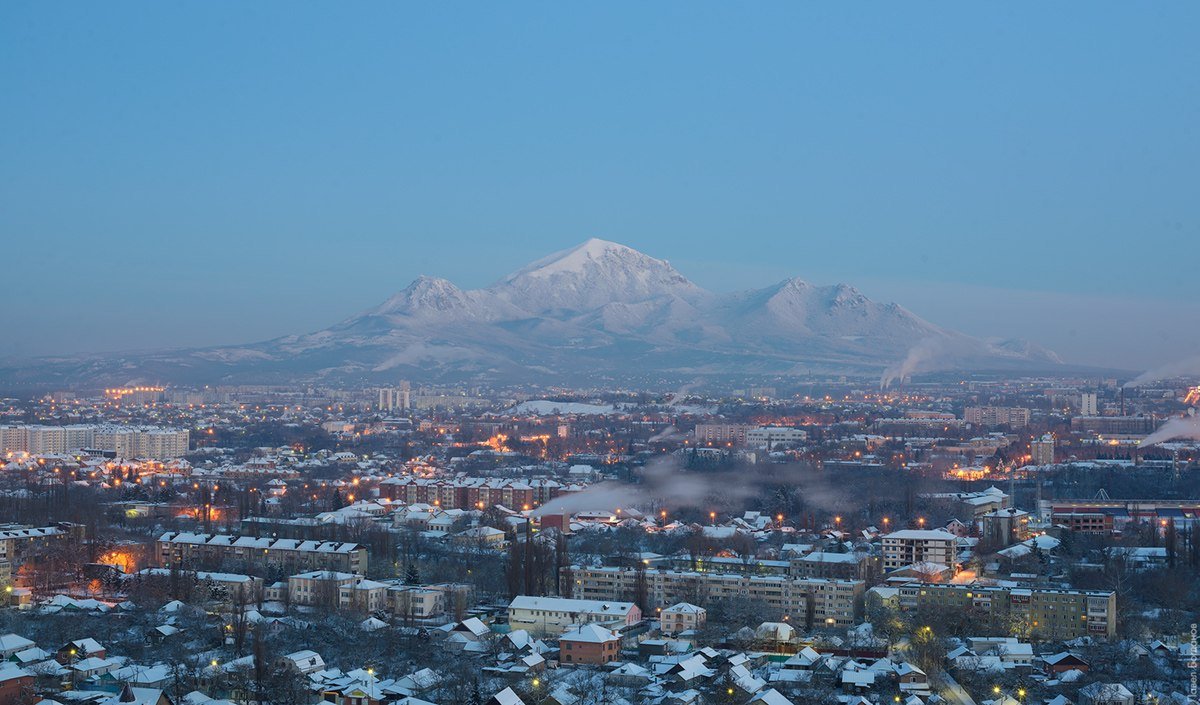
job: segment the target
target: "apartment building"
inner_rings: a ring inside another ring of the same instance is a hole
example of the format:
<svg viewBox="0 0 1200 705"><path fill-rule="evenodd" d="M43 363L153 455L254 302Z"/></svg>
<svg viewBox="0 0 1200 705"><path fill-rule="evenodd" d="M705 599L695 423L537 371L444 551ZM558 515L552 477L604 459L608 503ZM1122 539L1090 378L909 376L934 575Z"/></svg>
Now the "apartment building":
<svg viewBox="0 0 1200 705"><path fill-rule="evenodd" d="M473 585L465 583L440 583L421 586L395 584L388 587L388 610L397 617L419 619L445 614L455 615L459 620L466 610L475 604L476 598Z"/></svg>
<svg viewBox="0 0 1200 705"><path fill-rule="evenodd" d="M805 442L808 437L807 431L790 427L774 426L765 426L748 429L744 435L746 446L751 448L770 449L779 444L799 444Z"/></svg>
<svg viewBox="0 0 1200 705"><path fill-rule="evenodd" d="M1096 393L1082 393L1080 401L1080 416L1099 416L1098 398Z"/></svg>
<svg viewBox="0 0 1200 705"><path fill-rule="evenodd" d="M1004 407L986 406L984 407L967 407L964 412L964 421L970 424L984 426L1007 426L1014 429L1028 426L1030 419L1030 409L1017 407Z"/></svg>
<svg viewBox="0 0 1200 705"><path fill-rule="evenodd" d="M847 580L871 580L879 573L880 558L866 553L840 553L813 551L797 558L791 559L789 563L789 574L795 577L812 578L833 578Z"/></svg>
<svg viewBox="0 0 1200 705"><path fill-rule="evenodd" d="M1031 441L1031 462L1035 465L1050 465L1055 463L1055 450L1056 442L1054 436L1047 433L1038 440Z"/></svg>
<svg viewBox="0 0 1200 705"><path fill-rule="evenodd" d="M246 536L181 532L165 532L156 542L156 555L160 566L182 565L192 567L219 566L226 561L250 567L257 565L291 571L329 570L365 575L368 567L368 553L366 548L355 543L312 541Z"/></svg>
<svg viewBox="0 0 1200 705"><path fill-rule="evenodd" d="M703 606L711 601L738 599L759 601L802 624L811 621L813 625L850 626L861 616L865 585L863 581L795 577L784 575L747 575L658 569L644 570L616 567L574 567L563 568L564 578L570 577L574 597L594 600L630 599L644 591L648 606L658 610L666 609L680 601Z"/></svg>
<svg viewBox="0 0 1200 705"><path fill-rule="evenodd" d="M991 511L979 517L980 536L984 544L992 548L1006 547L1025 540L1031 537L1032 533L1029 528L1030 513L1011 507Z"/></svg>
<svg viewBox="0 0 1200 705"><path fill-rule="evenodd" d="M67 523L54 526L34 527L11 525L0 528L0 561L6 561L18 567L25 556L71 538L82 539L84 535L84 526Z"/></svg>
<svg viewBox="0 0 1200 705"><path fill-rule="evenodd" d="M700 445L745 445L747 432L754 427L746 424L697 424L694 431L695 442Z"/></svg>
<svg viewBox="0 0 1200 705"><path fill-rule="evenodd" d="M1137 436L1146 435L1153 432L1157 424L1156 420L1150 416L1076 416L1071 419L1071 428L1072 432L1117 436Z"/></svg>
<svg viewBox="0 0 1200 705"><path fill-rule="evenodd" d="M883 566L885 571L891 571L917 563L929 562L947 566L953 568L957 561L957 537L943 529L929 530L910 529L893 532L882 537Z"/></svg>
<svg viewBox="0 0 1200 705"><path fill-rule="evenodd" d="M1116 593L1109 591L1090 591L1066 589L1005 587L955 584L925 584L915 583L899 586L898 604L901 610L921 609L970 611L980 635L1035 636L1045 639L1069 639L1085 636L1113 639L1116 635Z"/></svg>
<svg viewBox="0 0 1200 705"><path fill-rule="evenodd" d="M210 597L234 604L257 603L264 594L264 583L261 578L242 574L200 571L185 571L180 574L194 580L199 584L209 588ZM136 574L145 578L165 580L171 578L171 570L166 568L144 568Z"/></svg>
<svg viewBox="0 0 1200 705"><path fill-rule="evenodd" d="M707 617L707 609L685 602L681 602L664 609L659 613L660 625L660 630L664 635L673 636L686 631L700 629L705 625Z"/></svg>
<svg viewBox="0 0 1200 705"><path fill-rule="evenodd" d="M356 576L354 581L340 586L338 592L338 608L369 614L385 610L388 606L388 594L389 584Z"/></svg>
<svg viewBox="0 0 1200 705"><path fill-rule="evenodd" d="M353 585L360 577L352 573L324 570L319 570L288 576L286 599L290 604L306 606L316 606L333 609L339 606L340 592L344 586Z"/></svg>
<svg viewBox="0 0 1200 705"><path fill-rule="evenodd" d="M106 425L71 425L61 426L27 425L23 426L6 426L0 429L0 441L5 452L27 452L33 454L60 454L82 449L90 449L112 451L122 458L142 458L167 459L179 457L189 452L190 431L155 427L133 427Z"/></svg>
<svg viewBox="0 0 1200 705"><path fill-rule="evenodd" d="M435 479L406 476L386 479L379 484L380 496L410 504L427 504L444 509L480 509L501 505L516 510L536 507L562 495L582 489L580 485L565 485L550 479L527 480L469 477L450 479Z"/></svg>
<svg viewBox="0 0 1200 705"><path fill-rule="evenodd" d="M635 624L643 618L640 608L631 602L551 597L516 596L508 606L508 619L511 629L524 629L534 636L557 636L567 629L584 624L596 624L618 629Z"/></svg>

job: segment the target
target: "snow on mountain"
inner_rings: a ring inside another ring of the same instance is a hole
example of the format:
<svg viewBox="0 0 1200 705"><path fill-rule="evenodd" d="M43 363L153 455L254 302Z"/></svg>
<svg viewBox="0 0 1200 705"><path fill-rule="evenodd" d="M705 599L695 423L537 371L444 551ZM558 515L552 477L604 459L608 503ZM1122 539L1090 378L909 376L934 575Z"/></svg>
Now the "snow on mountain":
<svg viewBox="0 0 1200 705"><path fill-rule="evenodd" d="M18 371L0 369L0 377L66 379L77 376L120 381L136 374L161 380L358 379L474 377L509 378L656 372L693 375L718 374L825 372L876 372L889 368L912 370L940 359L959 368L1060 363L1055 354L1025 341L984 341L938 327L895 304L875 302L848 285L818 286L793 278L765 288L728 294L710 293L691 282L666 262L617 243L593 239L527 265L485 289L463 290L448 280L423 276L376 307L322 330L244 346L34 363Z"/></svg>
<svg viewBox="0 0 1200 705"><path fill-rule="evenodd" d="M567 312L589 312L613 303L639 303L650 299L675 297L685 300L698 299L706 293L683 276L666 261L653 258L624 245L593 238L573 248L556 253L535 262L509 275L491 287L489 291L519 307L534 313Z"/></svg>
<svg viewBox="0 0 1200 705"><path fill-rule="evenodd" d="M493 320L500 318L521 316L522 312L487 291L464 291L446 279L426 276L420 276L406 288L389 298L383 304L357 318L380 316L392 319L399 317L446 320Z"/></svg>

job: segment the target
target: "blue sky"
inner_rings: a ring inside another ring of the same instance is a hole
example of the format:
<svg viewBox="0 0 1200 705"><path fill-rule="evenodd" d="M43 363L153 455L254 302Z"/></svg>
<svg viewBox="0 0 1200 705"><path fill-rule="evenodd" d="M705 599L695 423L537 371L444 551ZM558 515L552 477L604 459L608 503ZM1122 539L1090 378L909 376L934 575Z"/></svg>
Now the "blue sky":
<svg viewBox="0 0 1200 705"><path fill-rule="evenodd" d="M0 5L0 221L7 275L0 356L242 342L319 328L375 304L422 272L481 287L533 259L596 235L669 259L699 284L719 291L764 285L793 274L818 283L850 282L876 298L897 301L935 322L974 334L1030 337L1079 362L1139 368L1200 352L1200 304L1195 289L1200 240L1200 50L1197 3L913 4L694 3L51 3L10 1Z"/></svg>

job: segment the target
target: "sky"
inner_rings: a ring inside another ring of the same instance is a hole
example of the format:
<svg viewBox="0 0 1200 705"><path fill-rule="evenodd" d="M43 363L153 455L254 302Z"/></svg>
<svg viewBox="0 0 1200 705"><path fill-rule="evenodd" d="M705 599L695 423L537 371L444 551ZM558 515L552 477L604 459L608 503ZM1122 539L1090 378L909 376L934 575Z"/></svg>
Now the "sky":
<svg viewBox="0 0 1200 705"><path fill-rule="evenodd" d="M375 305L422 273L446 277L465 287L485 286L529 261L593 237L615 240L669 261L700 285L720 292L766 285L792 275L820 284L849 282L875 298L897 302L936 323L975 335L1030 338L1081 364L1138 369L1200 354L1200 300L1195 286L1200 248L1200 3L951 3L939 4L640 2L571 3L41 2L0 3L0 227L5 279L0 357L238 343L318 329Z"/></svg>

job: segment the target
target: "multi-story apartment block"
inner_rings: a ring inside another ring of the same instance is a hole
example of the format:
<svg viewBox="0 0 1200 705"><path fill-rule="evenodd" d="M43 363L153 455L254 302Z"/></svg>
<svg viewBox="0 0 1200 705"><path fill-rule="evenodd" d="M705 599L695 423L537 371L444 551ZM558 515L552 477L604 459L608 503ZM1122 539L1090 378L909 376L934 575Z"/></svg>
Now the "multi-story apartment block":
<svg viewBox="0 0 1200 705"><path fill-rule="evenodd" d="M746 433L754 427L746 424L697 424L694 433L696 443L702 445L744 445L746 441Z"/></svg>
<svg viewBox="0 0 1200 705"><path fill-rule="evenodd" d="M1098 408L1097 393L1084 393L1081 395L1080 408L1080 416L1099 416Z"/></svg>
<svg viewBox="0 0 1200 705"><path fill-rule="evenodd" d="M19 567L25 557L39 550L67 540L73 537L82 540L84 533L83 525L67 524L60 524L55 526L39 527L29 527L13 525L0 528L0 561L8 561L11 565Z"/></svg>
<svg viewBox="0 0 1200 705"><path fill-rule="evenodd" d="M256 565L288 571L338 571L365 576L368 566L368 553L366 548L356 543L328 542L232 535L179 532L166 532L156 541L156 551L159 565L166 567L177 565L191 568L216 567L226 562L244 565L248 569Z"/></svg>
<svg viewBox="0 0 1200 705"><path fill-rule="evenodd" d="M536 636L555 636L572 627L587 624L596 624L618 629L635 624L643 618L640 608L632 602L598 599L577 599L554 597L516 596L508 606L508 618L511 629L524 629Z"/></svg>
<svg viewBox="0 0 1200 705"><path fill-rule="evenodd" d="M613 567L570 567L563 569L564 577L572 581L573 596L585 599L598 600L632 599L640 593L644 594L648 605L656 610L665 609L679 602L686 602L703 606L713 601L740 599L759 601L800 624L850 626L861 616L865 585L864 581L790 577L785 575L748 575L653 569L647 570Z"/></svg>
<svg viewBox="0 0 1200 705"><path fill-rule="evenodd" d="M898 531L885 535L882 539L883 565L885 571L890 571L917 563L928 562L944 565L953 568L957 561L957 537L947 531L939 529L933 530L908 529Z"/></svg>
<svg viewBox="0 0 1200 705"><path fill-rule="evenodd" d="M748 429L744 435L746 446L753 448L762 448L769 449L773 448L778 444L797 444L805 442L808 437L807 431L790 427L774 426L765 426Z"/></svg>
<svg viewBox="0 0 1200 705"><path fill-rule="evenodd" d="M383 480L379 486L381 496L409 504L429 504L445 509L479 509L501 505L517 511L542 505L559 496L583 489L577 485L564 485L554 480L544 479L526 481L505 479L470 477L450 479L431 479L406 476Z"/></svg>
<svg viewBox="0 0 1200 705"><path fill-rule="evenodd" d="M1035 465L1049 465L1055 463L1055 438L1050 434L1045 434L1038 440L1031 441L1031 462Z"/></svg>
<svg viewBox="0 0 1200 705"><path fill-rule="evenodd" d="M834 578L848 580L871 580L879 573L880 557L864 553L839 553L815 551L799 557L791 559L789 563L789 572L793 577L816 578Z"/></svg>
<svg viewBox="0 0 1200 705"><path fill-rule="evenodd" d="M329 570L317 570L290 576L287 580L287 601L291 604L307 606L316 606L332 609L339 607L340 593L342 587L355 584L360 577L352 573Z"/></svg>
<svg viewBox="0 0 1200 705"><path fill-rule="evenodd" d="M377 409L390 411L395 410L408 410L411 406L411 388L409 382L403 382L399 387L393 388L379 388Z"/></svg>
<svg viewBox="0 0 1200 705"><path fill-rule="evenodd" d="M445 583L425 586L401 585L392 584L387 591L387 609L395 616L402 619L423 619L443 614L453 614L460 615L475 603L473 587L468 584L458 583Z"/></svg>
<svg viewBox="0 0 1200 705"><path fill-rule="evenodd" d="M339 586L339 608L369 614L386 609L388 605L388 584L356 576L355 581Z"/></svg>
<svg viewBox="0 0 1200 705"><path fill-rule="evenodd" d="M1076 416L1071 419L1071 430L1075 432L1117 436L1136 436L1145 435L1153 432L1157 424L1156 420L1150 416Z"/></svg>
<svg viewBox="0 0 1200 705"><path fill-rule="evenodd" d="M33 454L60 454L82 449L90 449L112 451L122 458L143 458L166 459L180 457L188 452L190 436L188 430L168 429L153 427L131 427L104 425L75 425L59 426L30 425L26 426L7 426L0 430L0 438L5 452L27 452Z"/></svg>
<svg viewBox="0 0 1200 705"><path fill-rule="evenodd" d="M1027 408L1013 407L988 407L967 407L964 412L964 421L971 424L985 426L1007 426L1013 428L1023 428L1029 424L1031 411Z"/></svg>
<svg viewBox="0 0 1200 705"><path fill-rule="evenodd" d="M1027 512L1011 507L994 510L983 515L978 520L981 539L989 547L995 549L1009 546L1013 544L1030 538L1031 534L1029 527L1030 516Z"/></svg>
<svg viewBox="0 0 1200 705"><path fill-rule="evenodd" d="M1039 588L1023 588L958 584L933 584L916 583L899 586L898 604L901 610L920 609L970 611L974 627L983 635L1015 635L1024 637L1037 636L1049 639L1069 639L1085 636L1112 638L1116 636L1116 592Z"/></svg>

